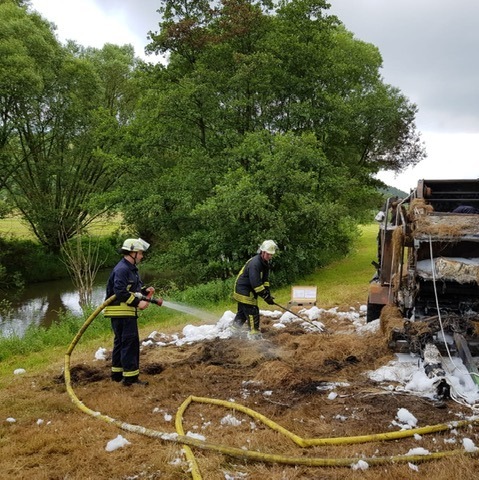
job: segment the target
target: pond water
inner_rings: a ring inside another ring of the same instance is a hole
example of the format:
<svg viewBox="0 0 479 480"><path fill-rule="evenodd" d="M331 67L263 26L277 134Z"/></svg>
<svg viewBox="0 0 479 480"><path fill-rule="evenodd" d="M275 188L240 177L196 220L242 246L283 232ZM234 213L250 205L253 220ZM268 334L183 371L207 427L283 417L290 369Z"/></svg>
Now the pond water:
<svg viewBox="0 0 479 480"><path fill-rule="evenodd" d="M0 336L7 337L14 335L22 337L29 326L48 327L59 320L59 311L67 312L80 316L84 315L79 304L79 293L70 278L60 280L52 281L29 285L16 295L12 296L0 294ZM208 322L215 322L219 319L210 313L185 304L164 300L163 307L194 316ZM106 284L111 270L109 269L98 273L95 279L92 297L92 304L95 308L104 302L106 293ZM142 272L141 277L145 285L154 284L161 278L148 272ZM8 301L11 306L6 314L3 305L4 301Z"/></svg>
<svg viewBox="0 0 479 480"><path fill-rule="evenodd" d="M5 315L4 308L0 309L0 335L6 337L14 335L23 336L27 328L31 325L47 327L57 320L60 311L67 311L79 316L83 314L79 302L79 295L77 290L70 279L65 279L39 283L26 286L18 295L0 295L0 303L5 300L11 303L11 310ZM95 279L92 300L94 306L100 305L105 299L106 283L111 270L106 270L98 273Z"/></svg>

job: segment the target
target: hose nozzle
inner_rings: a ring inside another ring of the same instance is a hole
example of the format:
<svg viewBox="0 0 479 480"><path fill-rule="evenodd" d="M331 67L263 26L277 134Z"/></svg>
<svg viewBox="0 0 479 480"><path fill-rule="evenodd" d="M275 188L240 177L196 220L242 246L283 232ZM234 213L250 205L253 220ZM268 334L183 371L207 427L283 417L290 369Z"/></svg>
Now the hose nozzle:
<svg viewBox="0 0 479 480"><path fill-rule="evenodd" d="M145 301L151 303L152 303L158 306L162 306L163 302L163 299L161 298L150 298L146 296L139 292L138 292L134 294L135 297L143 301Z"/></svg>

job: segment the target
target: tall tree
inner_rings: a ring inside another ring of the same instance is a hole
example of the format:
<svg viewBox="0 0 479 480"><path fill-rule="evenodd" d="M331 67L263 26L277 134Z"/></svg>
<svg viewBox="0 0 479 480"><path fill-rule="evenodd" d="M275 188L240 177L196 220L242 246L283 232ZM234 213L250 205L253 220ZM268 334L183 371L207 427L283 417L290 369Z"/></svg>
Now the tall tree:
<svg viewBox="0 0 479 480"><path fill-rule="evenodd" d="M203 227L186 236L197 253L195 271L206 278L227 275L229 271L237 271L243 262L265 238L273 238L281 247L281 254L275 259L282 281L290 282L305 272L326 264L334 257L347 253L352 238L357 232L351 219L351 211L346 207L345 197L357 195L361 185L356 185L354 194L350 191L353 183L341 181L346 172L344 168L332 165L327 160L318 141L313 134L296 135L289 133L282 135L265 132L246 134L243 144L231 151L231 160L237 164L215 188L214 194L195 208L193 215ZM244 169L241 160L245 155L255 159L247 173Z"/></svg>
<svg viewBox="0 0 479 480"><path fill-rule="evenodd" d="M86 50L71 43L66 48L58 44L48 23L25 9L6 4L1 6L6 14L1 16L0 50L5 52L1 60L7 64L4 76L0 78L3 112L1 156L4 185L16 207L23 215L42 244L54 251L59 251L62 244L111 207L116 200L112 197L113 187L124 171L120 164L128 159L124 138L134 99L129 83L135 66L132 46L120 47L107 45L101 50ZM14 33L23 30L25 35Z"/></svg>
<svg viewBox="0 0 479 480"><path fill-rule="evenodd" d="M149 172L160 177L159 183L141 187L144 199L140 204L155 214L135 221L134 214L137 198L126 206L127 217L138 226L167 245L169 262L179 269L188 262L193 265L190 274L206 279L222 271L222 263L244 258L263 233L272 235L289 254L283 257L293 271L293 259L308 270L336 252L350 247L354 223L363 220L378 199L376 173L383 169L400 170L421 160L425 154L414 124L416 108L398 89L384 83L380 74L382 61L378 48L355 39L334 16L328 15L328 4L322 0L294 0L281 2L275 6L260 1L224 0L219 3L167 0L159 32L151 35L150 51L168 55L168 65L153 68L143 76L144 94L135 119L136 138ZM321 242L295 231L295 224L303 231L308 226L301 219L309 219L312 230L321 235ZM290 201L295 194L298 202Z"/></svg>
<svg viewBox="0 0 479 480"><path fill-rule="evenodd" d="M29 99L39 94L52 79L58 64L60 49L49 24L36 14L27 14L26 9L18 7L17 2L3 0L0 4L0 159L1 165L0 188L4 187L7 180L16 167L10 154L10 147L9 142L16 127L15 119L19 106L27 103Z"/></svg>

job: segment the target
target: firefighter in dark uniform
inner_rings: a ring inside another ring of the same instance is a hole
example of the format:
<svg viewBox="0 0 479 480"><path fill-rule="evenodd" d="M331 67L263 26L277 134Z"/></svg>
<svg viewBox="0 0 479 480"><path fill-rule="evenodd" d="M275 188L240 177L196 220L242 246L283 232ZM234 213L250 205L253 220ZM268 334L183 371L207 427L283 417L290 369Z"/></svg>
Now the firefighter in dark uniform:
<svg viewBox="0 0 479 480"><path fill-rule="evenodd" d="M258 302L258 296L261 296L266 303L270 305L274 305L274 299L271 295L270 291L269 274L269 266L272 256L276 253L277 245L273 240L267 240L262 243L257 254L246 262L246 263L240 271L236 279L233 297L238 303L238 309L231 328L232 335L240 335L242 327L247 321L248 329L248 338L254 340L262 338L259 325L260 321Z"/></svg>
<svg viewBox="0 0 479 480"><path fill-rule="evenodd" d="M126 387L134 384L147 385L148 382L139 380L139 364L140 344L137 320L139 310L145 310L150 303L134 295L139 293L150 299L155 291L153 287L145 288L140 278L137 266L143 258L143 253L149 248L149 244L141 239L126 239L123 244L120 251L123 257L113 269L108 280L106 291L106 299L116 294L116 298L104 309L104 316L110 318L114 336L111 377L113 381L122 382Z"/></svg>

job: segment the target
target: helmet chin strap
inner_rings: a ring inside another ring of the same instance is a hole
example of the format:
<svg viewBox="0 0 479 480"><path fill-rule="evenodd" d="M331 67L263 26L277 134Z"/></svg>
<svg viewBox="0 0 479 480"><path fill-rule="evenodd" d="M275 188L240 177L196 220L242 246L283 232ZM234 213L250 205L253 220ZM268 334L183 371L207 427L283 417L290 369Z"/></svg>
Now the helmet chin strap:
<svg viewBox="0 0 479 480"><path fill-rule="evenodd" d="M134 261L134 265L137 265L137 252L132 252L128 254ZM135 253L135 256L132 255L132 253Z"/></svg>

